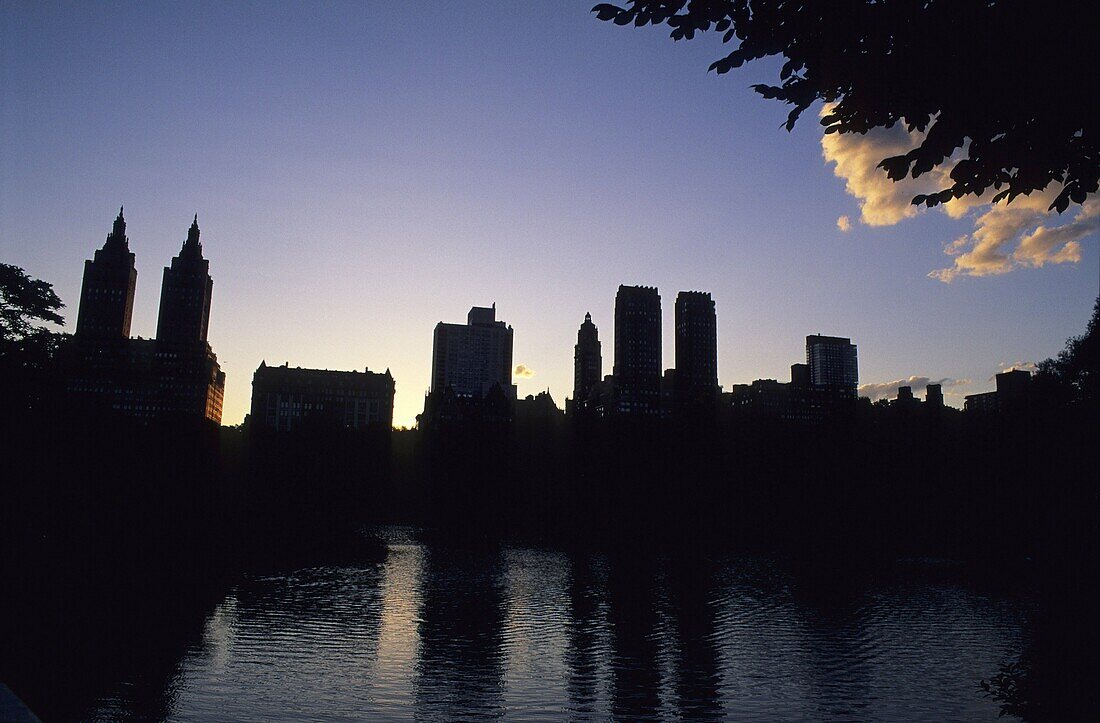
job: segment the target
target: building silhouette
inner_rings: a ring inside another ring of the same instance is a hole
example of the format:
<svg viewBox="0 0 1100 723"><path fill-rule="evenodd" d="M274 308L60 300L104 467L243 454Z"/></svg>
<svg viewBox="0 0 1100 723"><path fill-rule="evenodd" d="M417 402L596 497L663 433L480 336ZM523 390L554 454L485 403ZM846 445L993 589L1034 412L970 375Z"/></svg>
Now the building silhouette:
<svg viewBox="0 0 1100 723"><path fill-rule="evenodd" d="M996 374L996 390L991 392L969 395L964 398L964 412L988 413L1019 412L1027 409L1031 400L1031 372L1024 370L1015 369Z"/></svg>
<svg viewBox="0 0 1100 723"><path fill-rule="evenodd" d="M689 407L712 406L719 392L717 368L717 338L715 306L710 293L694 291L681 291L675 300L675 353L676 359L674 389L677 404Z"/></svg>
<svg viewBox="0 0 1100 723"><path fill-rule="evenodd" d="M483 397L495 386L499 386L511 399L515 399L516 389L511 380L513 351L513 328L495 318L495 304L490 307L471 307L466 325L439 322L434 331L431 392L441 392L450 387L457 395Z"/></svg>
<svg viewBox="0 0 1100 723"><path fill-rule="evenodd" d="M534 395L529 395L516 401L514 417L516 422L533 421L560 422L564 417L564 413L555 403L550 392L546 390Z"/></svg>
<svg viewBox="0 0 1100 723"><path fill-rule="evenodd" d="M620 285L616 298L615 315L615 345L614 378L616 399L615 413L627 415L657 416L660 412L661 366L661 314L660 297L656 287L629 286Z"/></svg>
<svg viewBox="0 0 1100 723"><path fill-rule="evenodd" d="M809 365L802 363L791 364L790 370L791 374L791 383L796 386L803 387L807 387L811 386Z"/></svg>
<svg viewBox="0 0 1100 723"><path fill-rule="evenodd" d="M585 411L592 397L594 388L603 379L601 344L598 337L598 329L592 321L590 313L586 313L584 321L579 328L574 357L574 387L572 400L567 401L567 409L571 412Z"/></svg>
<svg viewBox="0 0 1100 723"><path fill-rule="evenodd" d="M253 375L250 420L252 424L279 432L305 428L350 429L388 429L392 426L395 383L389 369L385 373L349 371L333 371L284 366L267 366L263 360Z"/></svg>
<svg viewBox="0 0 1100 723"><path fill-rule="evenodd" d="M925 403L930 407L937 408L942 408L944 405L944 399L942 391L942 385L937 383L929 383L926 387Z"/></svg>
<svg viewBox="0 0 1100 723"><path fill-rule="evenodd" d="M490 307L471 307L465 325L439 322L434 332L431 388L425 399L424 412L418 416L419 424L426 427L440 423L503 422L512 420L517 394L515 385L511 382L513 351L513 328L496 318L495 304Z"/></svg>
<svg viewBox="0 0 1100 723"><path fill-rule="evenodd" d="M213 282L209 274L209 260L203 259L196 214L180 253L171 260L171 267L164 267L156 338L159 342L184 344L205 343L207 338Z"/></svg>
<svg viewBox="0 0 1100 723"><path fill-rule="evenodd" d="M74 403L91 411L108 411L146 421L160 419L205 420L217 424L221 422L225 377L207 340L212 282L208 273L208 263L202 256L196 216L180 253L164 273L157 339L129 338L136 281L135 256L129 249L125 221L121 210L105 243L85 265L77 329L65 359L66 390Z"/></svg>
<svg viewBox="0 0 1100 723"><path fill-rule="evenodd" d="M806 336L806 352L811 384L818 387L828 387L839 391L853 398L856 398L858 383L857 348L848 338L815 335Z"/></svg>
<svg viewBox="0 0 1100 723"><path fill-rule="evenodd" d="M777 421L807 425L820 425L841 414L852 412L856 400L855 347L849 340L834 337L808 336L807 341L807 363L795 363L790 366L790 382L782 382L772 379L758 379L749 384L735 384L719 396L723 413L744 421Z"/></svg>
<svg viewBox="0 0 1100 723"><path fill-rule="evenodd" d="M137 274L135 266L135 256L129 249L122 207L103 246L95 251L94 260L86 260L82 285L75 336L82 340L121 340L128 339L130 332Z"/></svg>

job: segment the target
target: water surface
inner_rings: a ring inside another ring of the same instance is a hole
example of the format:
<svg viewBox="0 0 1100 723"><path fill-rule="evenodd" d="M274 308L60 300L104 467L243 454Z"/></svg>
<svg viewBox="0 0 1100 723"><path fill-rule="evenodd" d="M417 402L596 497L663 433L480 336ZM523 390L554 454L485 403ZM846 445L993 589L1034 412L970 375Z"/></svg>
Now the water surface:
<svg viewBox="0 0 1100 723"><path fill-rule="evenodd" d="M827 585L828 576L793 574L781 563L765 558L715 554L585 553L503 546L471 548L421 542L412 530L386 529L375 532L386 544L380 560L351 565L325 565L243 578L217 605L175 662L161 671L137 671L99 702L93 717L101 719L236 720L314 720L507 718L511 720L580 719L735 719L995 720L998 705L982 696L978 683L1021 652L1028 605L1018 598L969 586L962 573L946 563L906 564L873 577Z"/></svg>

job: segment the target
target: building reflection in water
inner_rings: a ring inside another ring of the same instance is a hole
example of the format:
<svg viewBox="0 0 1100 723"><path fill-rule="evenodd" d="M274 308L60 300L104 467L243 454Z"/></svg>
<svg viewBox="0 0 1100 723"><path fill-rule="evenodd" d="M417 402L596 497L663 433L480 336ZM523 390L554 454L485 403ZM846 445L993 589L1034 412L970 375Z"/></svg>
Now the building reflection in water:
<svg viewBox="0 0 1100 723"><path fill-rule="evenodd" d="M662 673L660 662L662 627L659 613L658 568L654 559L646 556L618 555L609 560L608 578L608 616L610 624L612 706L612 716L618 720L632 720L656 716L660 713Z"/></svg>
<svg viewBox="0 0 1100 723"><path fill-rule="evenodd" d="M668 594L673 627L676 633L677 652L674 659L675 674L675 699L678 718L714 718L720 716L722 711L719 696L720 683L717 623L718 611L721 602L717 567L711 560L697 557L675 559L669 567Z"/></svg>
<svg viewBox="0 0 1100 723"><path fill-rule="evenodd" d="M600 682L605 676L604 662L607 658L608 634L607 626L606 569L603 557L576 555L571 562L567 589L569 610L568 629L568 644L565 657L569 673L567 687L571 713L581 716L595 715L599 709L601 691Z"/></svg>
<svg viewBox="0 0 1100 723"><path fill-rule="evenodd" d="M415 697L418 717L428 720L442 720L501 715L503 711L504 658L503 649L504 596L502 576L502 554L497 550L444 549L436 547L425 550L421 567L421 606L418 626L419 648L415 680Z"/></svg>

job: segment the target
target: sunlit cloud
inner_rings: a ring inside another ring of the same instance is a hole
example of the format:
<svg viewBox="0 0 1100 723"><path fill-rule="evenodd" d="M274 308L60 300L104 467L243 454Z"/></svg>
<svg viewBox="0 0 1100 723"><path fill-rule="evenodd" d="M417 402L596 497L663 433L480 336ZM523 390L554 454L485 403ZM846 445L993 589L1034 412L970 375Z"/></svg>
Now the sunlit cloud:
<svg viewBox="0 0 1100 723"><path fill-rule="evenodd" d="M839 230L843 232L848 232L851 228L851 223L850 219L847 215L843 215L838 218L836 224Z"/></svg>
<svg viewBox="0 0 1100 723"><path fill-rule="evenodd" d="M526 379L534 377L536 372L525 364L518 364L514 367L513 376L517 378Z"/></svg>
<svg viewBox="0 0 1100 723"><path fill-rule="evenodd" d="M1047 210L1060 189L1053 186L1044 191L1018 197L1010 204L1004 202L990 203L993 193L956 199L935 207L953 219L972 218L974 226L972 231L944 244L944 253L953 258L950 266L930 271L928 277L949 283L961 276L978 277L1005 274L1020 268L1039 268L1049 264L1078 263L1082 256L1081 240L1100 229L1100 200L1091 197L1084 205L1060 215ZM917 178L893 182L877 164L884 158L904 153L918 145L925 134L908 132L899 124L890 129L876 129L864 134L827 134L822 137L822 150L825 162L835 164L834 174L845 181L846 191L857 199L860 210L859 223L870 226L890 226L917 215L924 209L910 203L914 195L935 192L950 185L949 175L955 159L965 154L963 149L941 166ZM846 232L851 222L846 215L837 220L838 228Z"/></svg>
<svg viewBox="0 0 1100 723"><path fill-rule="evenodd" d="M951 378L933 379L926 376L910 376L910 378L878 383L869 383L860 385L858 390L859 396L868 398L875 402L881 399L895 399L899 388L903 386L911 386L914 396L923 396L929 384L940 384L945 394L951 394L948 390L952 387L959 387L971 384L970 379L955 379Z"/></svg>
<svg viewBox="0 0 1100 723"><path fill-rule="evenodd" d="M1027 371L1033 373L1037 372L1038 366L1035 362L1027 361L1022 362L1018 361L1010 364L1003 362L999 363L998 373L1019 370ZM995 376L990 376L989 381L995 381Z"/></svg>

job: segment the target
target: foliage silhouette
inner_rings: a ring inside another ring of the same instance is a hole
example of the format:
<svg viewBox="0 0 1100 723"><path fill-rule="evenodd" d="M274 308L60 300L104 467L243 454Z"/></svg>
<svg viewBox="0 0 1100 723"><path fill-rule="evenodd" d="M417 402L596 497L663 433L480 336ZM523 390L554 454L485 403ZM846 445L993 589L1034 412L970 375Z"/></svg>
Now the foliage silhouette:
<svg viewBox="0 0 1100 723"><path fill-rule="evenodd" d="M65 322L58 312L64 305L47 282L30 278L23 269L12 265L0 263L0 339L6 342L19 340L35 332L33 322L40 321L61 325Z"/></svg>
<svg viewBox="0 0 1100 723"><path fill-rule="evenodd" d="M9 407L22 409L39 402L56 390L58 355L68 336L38 325L42 323L62 325L65 319L57 312L65 306L49 283L29 277L22 268L0 262L0 394Z"/></svg>
<svg viewBox="0 0 1100 723"><path fill-rule="evenodd" d="M1064 404L1079 404L1094 411L1100 406L1100 297L1098 297L1085 333L1068 339L1066 345L1057 357L1045 360L1039 364L1035 380L1044 395Z"/></svg>
<svg viewBox="0 0 1100 723"><path fill-rule="evenodd" d="M892 180L919 176L960 158L950 169L950 185L932 194L915 196L912 203L930 206L994 189L993 201L1026 195L1055 183L1062 188L1049 208L1064 211L1070 203L1081 204L1100 182L1100 127L1097 102L1088 77L1096 79L1092 51L1095 30L1086 5L1066 2L1032 3L1021 0L931 0L923 2L860 0L812 0L796 3L773 0L630 0L625 8L602 2L593 8L599 19L621 25L669 25L673 40L690 39L710 29L722 34L723 44L737 39L737 48L709 66L720 75L753 60L782 55L779 85L754 84L757 93L794 106L785 125L790 131L801 113L819 100L831 104L821 121L826 133L861 133L902 123L909 130L926 134L915 149L880 162Z"/></svg>

